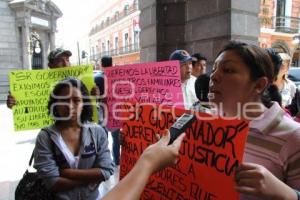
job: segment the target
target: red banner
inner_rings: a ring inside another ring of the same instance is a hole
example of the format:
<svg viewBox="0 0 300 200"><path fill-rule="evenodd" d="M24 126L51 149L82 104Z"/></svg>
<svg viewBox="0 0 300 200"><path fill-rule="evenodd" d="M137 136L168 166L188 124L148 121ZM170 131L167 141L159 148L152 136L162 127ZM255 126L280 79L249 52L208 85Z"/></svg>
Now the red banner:
<svg viewBox="0 0 300 200"><path fill-rule="evenodd" d="M248 122L239 120L226 120L214 117L204 113L195 113L197 119L186 131L186 137L181 145L179 162L175 165L159 172L151 176L141 198L142 199L157 199L161 200L174 199L192 199L203 200L228 199L232 200L239 199L239 195L234 188L234 177L235 171L242 160L248 129ZM160 133L169 128L181 114L188 111L177 109L168 109L165 107L155 107L146 105L140 106L136 105L128 115L131 119L126 121L123 125L123 144L122 148L120 176L123 177L130 171L145 148L156 141L155 134Z"/></svg>

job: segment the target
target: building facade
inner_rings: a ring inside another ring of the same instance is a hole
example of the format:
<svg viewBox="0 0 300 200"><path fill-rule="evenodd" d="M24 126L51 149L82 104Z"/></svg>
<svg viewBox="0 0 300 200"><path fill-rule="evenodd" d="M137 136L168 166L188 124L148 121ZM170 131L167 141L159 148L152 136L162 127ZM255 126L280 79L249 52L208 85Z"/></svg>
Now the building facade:
<svg viewBox="0 0 300 200"><path fill-rule="evenodd" d="M44 0L0 0L0 29L1 27L0 36L0 101L1 103L5 102L9 88L9 72L13 70L24 69L40 69L47 68L47 55L50 50L51 49L55 48L55 42L56 22L58 18L62 16L62 12L60 10L52 1Z"/></svg>
<svg viewBox="0 0 300 200"><path fill-rule="evenodd" d="M141 34L140 38L141 54L141 61L145 62L167 60L172 52L176 49L185 49L191 54L199 52L203 53L208 59L208 70L210 70L213 62L221 48L231 40L237 40L258 45L258 39L260 28L258 15L260 6L260 0L169 0L139 0L139 4L141 12L140 20Z"/></svg>
<svg viewBox="0 0 300 200"><path fill-rule="evenodd" d="M103 56L113 56L113 65L121 65L125 64L138 63L140 60L140 56L139 35L140 37L139 17L140 13L138 5L138 0L111 0L106 6L97 12L95 17L91 22L89 36L89 48L90 61L94 63L96 67L99 67L101 58Z"/></svg>
<svg viewBox="0 0 300 200"><path fill-rule="evenodd" d="M260 20L261 30L259 38L259 43L261 47L265 48L272 47L276 49L276 51L288 53L292 58L292 66L299 66L299 44L300 22L300 0L261 0L260 12L259 14Z"/></svg>

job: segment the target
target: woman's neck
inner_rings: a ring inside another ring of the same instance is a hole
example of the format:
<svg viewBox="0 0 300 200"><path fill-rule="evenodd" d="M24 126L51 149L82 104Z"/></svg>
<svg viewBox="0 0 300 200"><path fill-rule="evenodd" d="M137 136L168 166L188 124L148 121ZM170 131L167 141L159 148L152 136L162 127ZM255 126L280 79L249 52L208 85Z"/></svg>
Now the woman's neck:
<svg viewBox="0 0 300 200"><path fill-rule="evenodd" d="M251 103L243 104L241 107L234 110L224 110L224 117L227 118L235 118L243 120L252 120L258 117L263 113L264 113L267 108L261 102L257 102L255 103Z"/></svg>
<svg viewBox="0 0 300 200"><path fill-rule="evenodd" d="M66 129L79 129L80 127L80 126L77 121L56 121L55 125L61 130Z"/></svg>
<svg viewBox="0 0 300 200"><path fill-rule="evenodd" d="M280 92L281 91L284 85L285 80L285 76L283 74L281 77L280 75L280 79L279 77L275 82L275 84L278 88Z"/></svg>

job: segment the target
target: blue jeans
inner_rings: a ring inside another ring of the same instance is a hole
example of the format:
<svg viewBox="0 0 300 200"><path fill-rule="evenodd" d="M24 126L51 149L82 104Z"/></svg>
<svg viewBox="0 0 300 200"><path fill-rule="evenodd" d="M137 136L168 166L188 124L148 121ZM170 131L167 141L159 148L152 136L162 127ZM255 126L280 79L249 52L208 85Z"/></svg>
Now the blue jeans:
<svg viewBox="0 0 300 200"><path fill-rule="evenodd" d="M113 160L115 164L115 165L119 165L120 163L120 129L118 129L116 130L111 133L112 135L113 142L112 145L112 150Z"/></svg>

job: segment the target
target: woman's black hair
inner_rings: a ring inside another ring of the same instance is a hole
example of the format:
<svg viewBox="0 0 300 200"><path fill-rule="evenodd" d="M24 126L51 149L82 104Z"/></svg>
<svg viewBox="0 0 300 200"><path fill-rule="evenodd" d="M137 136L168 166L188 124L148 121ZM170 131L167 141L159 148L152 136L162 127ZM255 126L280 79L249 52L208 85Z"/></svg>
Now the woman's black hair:
<svg viewBox="0 0 300 200"><path fill-rule="evenodd" d="M79 89L82 95L83 99L83 105L82 112L80 118L81 123L91 121L93 113L93 111L90 100L89 95L89 93L86 87L80 80L73 77L70 77L58 82L54 87L50 95L48 103L48 112L53 115L54 119L60 116L56 116L57 114L55 106L52 107L53 104L57 102L58 98L56 97L60 97L61 92L64 88L69 87L71 86ZM53 111L50 110L53 109Z"/></svg>
<svg viewBox="0 0 300 200"><path fill-rule="evenodd" d="M200 102L208 102L209 85L210 77L208 74L203 74L198 77L197 78L195 82L195 90L196 96Z"/></svg>
<svg viewBox="0 0 300 200"><path fill-rule="evenodd" d="M262 95L261 99L263 103L266 107L270 107L271 105L270 97L268 93L269 87L272 82L273 82L274 78L274 66L270 57L266 50L254 45L244 43L235 41L232 41L227 45L219 52L218 56L225 51L234 51L243 61L249 69L250 73L250 76L252 80L257 80L262 77L267 77L269 83Z"/></svg>
<svg viewBox="0 0 300 200"><path fill-rule="evenodd" d="M267 48L266 50L268 53L273 63L274 69L274 80L277 80L277 77L283 61L282 60L282 59L276 51L272 48Z"/></svg>

